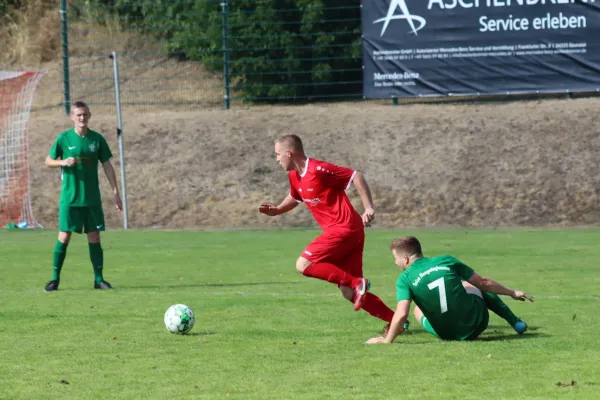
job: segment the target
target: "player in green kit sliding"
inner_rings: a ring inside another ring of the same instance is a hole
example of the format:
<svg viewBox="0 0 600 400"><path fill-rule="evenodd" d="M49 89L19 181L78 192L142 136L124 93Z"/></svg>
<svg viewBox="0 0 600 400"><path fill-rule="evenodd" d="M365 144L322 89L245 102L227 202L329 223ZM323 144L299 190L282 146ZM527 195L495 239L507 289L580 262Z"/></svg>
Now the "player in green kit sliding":
<svg viewBox="0 0 600 400"><path fill-rule="evenodd" d="M527 324L514 315L510 309L497 295L506 295L521 301L534 300L524 292L510 289L488 278L480 276L472 269L455 258L448 256L425 258L422 253L421 246L417 238L409 236L394 239L390 245L396 264L404 270L397 280L397 307L392 321L385 337L370 338L366 343L392 343L397 336L402 333L409 314L411 300L415 302L414 315L426 331L444 340L473 340L487 328L489 317L488 309L492 311L507 321L519 335L527 330Z"/></svg>
<svg viewBox="0 0 600 400"><path fill-rule="evenodd" d="M45 161L46 166L53 168L61 167L62 186L59 203L59 233L53 255L53 276L44 288L45 292L58 290L61 270L66 256L67 248L73 232L87 234L90 258L93 268L95 289L112 289L111 285L103 279L103 252L100 241L100 231L105 231L105 224L98 179L98 163L100 162L112 188L114 200L117 211L121 211L122 205L118 189L115 171L110 161L112 154L104 136L88 128L88 122L91 116L89 108L84 102L75 102L72 106L70 118L74 123L74 128L61 133L55 141Z"/></svg>

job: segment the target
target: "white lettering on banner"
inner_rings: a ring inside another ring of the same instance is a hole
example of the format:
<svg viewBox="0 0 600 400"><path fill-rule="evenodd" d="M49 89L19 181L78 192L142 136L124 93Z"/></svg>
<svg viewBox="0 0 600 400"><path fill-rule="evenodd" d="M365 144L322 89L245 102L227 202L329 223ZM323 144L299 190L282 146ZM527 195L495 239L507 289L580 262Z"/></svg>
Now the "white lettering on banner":
<svg viewBox="0 0 600 400"><path fill-rule="evenodd" d="M576 16L566 17L561 13L557 16L552 16L549 12L545 17L539 18L540 17L533 19L533 25L534 29L538 30L553 29L569 29L584 28L588 25L585 16Z"/></svg>
<svg viewBox="0 0 600 400"><path fill-rule="evenodd" d="M479 18L479 32L526 31L532 27L537 30L568 29L584 28L588 25L585 16L564 16L561 12L557 17L548 13L543 17L537 17L530 20L526 18L509 16L504 18L492 19L484 15ZM466 9L481 8L523 7L553 5L559 6L577 3L582 4L594 3L598 0L428 0L427 9L452 10L458 8ZM384 36L391 22L395 20L403 20L410 28L408 32L418 36L418 32L427 26L426 16L418 15L411 12L418 0L389 0L389 6L385 16L374 20L373 24L382 23L380 37ZM411 10L407 5L411 2Z"/></svg>
<svg viewBox="0 0 600 400"><path fill-rule="evenodd" d="M583 16L566 16L561 12L557 15L552 16L549 12L543 17L537 17L532 20L531 25L535 30L547 30L570 29L587 28L587 19ZM490 19L486 16L481 16L479 20L480 27L478 31L483 32L516 31L529 30L530 24L528 18L514 18L510 14L508 18Z"/></svg>
<svg viewBox="0 0 600 400"><path fill-rule="evenodd" d="M391 57L395 60L405 60L407 56L411 59L443 59L496 57L549 56L563 54L575 55L576 54L587 54L587 42L551 42L547 43L523 43L508 45L494 45L488 44L477 46L467 46L407 49L400 49L394 50L394 55L385 57ZM424 79L420 73L412 71L399 71L395 72L373 73L373 87L379 88L386 87L403 87L416 86L420 79Z"/></svg>
<svg viewBox="0 0 600 400"><path fill-rule="evenodd" d="M479 7L479 0L474 0L470 2L463 0L446 0L447 2L445 3L441 0L430 0L429 2L428 9L431 9L432 4L435 3L442 9L454 9L459 5L463 8L468 8Z"/></svg>
<svg viewBox="0 0 600 400"><path fill-rule="evenodd" d="M478 8L482 7L493 8L505 7L524 6L549 5L561 5L579 3L593 3L597 0L429 0L427 7L429 11L435 7L439 9L450 10L458 7L467 9L470 8Z"/></svg>
<svg viewBox="0 0 600 400"><path fill-rule="evenodd" d="M513 31L528 30L529 26L529 20L526 18L519 18L513 19L513 15L509 15L508 19L494 19L488 20L487 16L480 17L479 22L482 27L480 28L480 32L509 31Z"/></svg>
<svg viewBox="0 0 600 400"><path fill-rule="evenodd" d="M419 79L419 73L409 72L405 72L403 73L390 73L384 74L378 73L374 73L374 80L389 80L400 79L398 80L407 79Z"/></svg>

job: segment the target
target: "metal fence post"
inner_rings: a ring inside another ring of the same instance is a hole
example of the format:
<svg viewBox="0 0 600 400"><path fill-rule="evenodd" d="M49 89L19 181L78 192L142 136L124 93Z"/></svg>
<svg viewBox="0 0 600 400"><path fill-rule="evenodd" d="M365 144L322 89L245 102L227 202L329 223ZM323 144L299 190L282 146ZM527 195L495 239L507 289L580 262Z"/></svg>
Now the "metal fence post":
<svg viewBox="0 0 600 400"><path fill-rule="evenodd" d="M117 56L117 52L113 51L109 57L113 60L113 68L115 91L115 98L117 114L117 133L119 148L122 189L123 212L124 220L123 225L125 230L128 229L128 210L127 193L125 169L124 149L123 138L122 123L121 110L120 93L119 74Z"/></svg>
<svg viewBox="0 0 600 400"><path fill-rule="evenodd" d="M70 106L71 102L70 93L69 62L68 35L67 4L67 0L61 0L61 5L60 14L61 20L62 42L63 69L64 91L64 103L65 111L67 115L70 113Z"/></svg>
<svg viewBox="0 0 600 400"><path fill-rule="evenodd" d="M229 65L229 50L228 27L228 0L224 0L221 2L222 10L222 21L223 31L222 38L223 46L224 68L223 75L224 73L224 94L225 108L228 109L230 108L230 88Z"/></svg>

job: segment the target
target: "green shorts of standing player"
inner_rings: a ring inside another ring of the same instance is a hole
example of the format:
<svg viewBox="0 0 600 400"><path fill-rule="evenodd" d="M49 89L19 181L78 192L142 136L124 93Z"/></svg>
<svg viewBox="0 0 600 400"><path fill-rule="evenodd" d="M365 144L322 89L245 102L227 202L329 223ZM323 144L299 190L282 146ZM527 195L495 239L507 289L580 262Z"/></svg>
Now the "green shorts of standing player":
<svg viewBox="0 0 600 400"><path fill-rule="evenodd" d="M112 153L104 137L99 133L87 128L91 116L90 109L84 102L79 101L72 104L70 118L74 124L74 128L61 133L56 139L45 161L46 166L52 168L61 168L62 185L59 203L59 233L53 254L53 272L51 280L44 287L45 292L58 290L61 272L66 256L72 233L86 233L88 238L89 253L94 273L94 289L112 289L111 285L103 279L103 252L100 240L100 232L106 230L99 186L98 165L100 163L112 188L114 203L117 211L121 211L122 205L114 169L110 161Z"/></svg>
<svg viewBox="0 0 600 400"><path fill-rule="evenodd" d="M508 322L518 334L523 334L527 329L527 324L514 314L498 295L505 295L520 301L528 300L534 302L532 298L524 292L510 289L489 278L480 276L471 268L455 258L449 255L427 258L423 256L421 245L416 237L408 236L394 239L390 245L395 264L403 270L396 282L397 306L391 323L384 337L370 338L366 343L392 343L403 331L408 318L411 302L415 301L414 314L416 319L426 331L443 340L474 340L488 327L489 309Z"/></svg>

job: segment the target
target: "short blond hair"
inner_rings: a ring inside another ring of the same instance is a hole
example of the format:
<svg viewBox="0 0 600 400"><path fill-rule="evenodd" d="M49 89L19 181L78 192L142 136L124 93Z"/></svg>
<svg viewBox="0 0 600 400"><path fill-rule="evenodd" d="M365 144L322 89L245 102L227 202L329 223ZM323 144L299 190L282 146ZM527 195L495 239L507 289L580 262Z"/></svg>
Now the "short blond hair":
<svg viewBox="0 0 600 400"><path fill-rule="evenodd" d="M416 237L412 236L406 236L393 239L390 244L390 249L395 250L400 253L403 253L409 256L415 255L422 256L422 250L421 245L419 241Z"/></svg>
<svg viewBox="0 0 600 400"><path fill-rule="evenodd" d="M285 135L278 138L275 142L280 144L287 149L297 152L302 153L304 152L303 145L302 141L298 135L294 134Z"/></svg>

